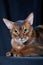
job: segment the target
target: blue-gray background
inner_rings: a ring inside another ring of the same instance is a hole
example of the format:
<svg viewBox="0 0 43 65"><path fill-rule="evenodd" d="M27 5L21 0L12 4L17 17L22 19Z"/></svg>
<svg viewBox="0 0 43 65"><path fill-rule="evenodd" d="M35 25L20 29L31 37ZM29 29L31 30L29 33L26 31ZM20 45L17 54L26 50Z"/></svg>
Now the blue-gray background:
<svg viewBox="0 0 43 65"><path fill-rule="evenodd" d="M5 25L2 20L4 18L8 18L10 20L15 21L24 19L32 12L34 12L35 17L34 18L34 22L33 26L36 26L40 24L42 25L43 24L42 19L42 4L43 4L42 0L0 0L0 65L43 65L43 58L39 58L41 57L37 58L37 59L33 57L34 58L8 58L10 57L7 58L2 56L5 56L5 53L11 49L11 43L10 45L11 37L9 31Z"/></svg>
<svg viewBox="0 0 43 65"><path fill-rule="evenodd" d="M24 19L32 12L34 12L35 17L34 18L34 22L33 26L36 26L40 24L42 25L43 24L42 19L42 3L43 5L42 0L0 0L0 53L1 57L3 55L5 55L6 51L7 51L11 49L11 47L10 41L11 39L9 31L5 25L2 20L4 18L8 18L10 20L15 21L21 19L19 20Z"/></svg>

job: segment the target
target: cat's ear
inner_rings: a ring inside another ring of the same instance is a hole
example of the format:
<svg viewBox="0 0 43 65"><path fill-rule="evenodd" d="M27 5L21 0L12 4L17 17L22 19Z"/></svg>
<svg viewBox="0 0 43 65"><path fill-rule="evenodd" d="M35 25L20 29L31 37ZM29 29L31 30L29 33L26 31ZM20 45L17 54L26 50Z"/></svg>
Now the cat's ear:
<svg viewBox="0 0 43 65"><path fill-rule="evenodd" d="M3 20L8 29L12 29L14 22L7 20L9 19L3 18Z"/></svg>
<svg viewBox="0 0 43 65"><path fill-rule="evenodd" d="M33 12L31 13L30 14L26 19L26 21L30 23L31 26L33 23L34 17L34 13Z"/></svg>

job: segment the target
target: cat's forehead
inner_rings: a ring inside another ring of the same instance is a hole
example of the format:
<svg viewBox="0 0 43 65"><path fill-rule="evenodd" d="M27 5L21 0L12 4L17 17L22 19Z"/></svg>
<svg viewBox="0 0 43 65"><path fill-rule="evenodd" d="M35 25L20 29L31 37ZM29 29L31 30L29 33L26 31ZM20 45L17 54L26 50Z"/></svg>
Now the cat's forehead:
<svg viewBox="0 0 43 65"><path fill-rule="evenodd" d="M15 22L18 24L19 28L21 28L24 22L24 20L19 20Z"/></svg>
<svg viewBox="0 0 43 65"><path fill-rule="evenodd" d="M19 20L15 22L18 24L19 28L26 27L26 28L30 28L31 27L30 23L26 22L28 21L23 20Z"/></svg>

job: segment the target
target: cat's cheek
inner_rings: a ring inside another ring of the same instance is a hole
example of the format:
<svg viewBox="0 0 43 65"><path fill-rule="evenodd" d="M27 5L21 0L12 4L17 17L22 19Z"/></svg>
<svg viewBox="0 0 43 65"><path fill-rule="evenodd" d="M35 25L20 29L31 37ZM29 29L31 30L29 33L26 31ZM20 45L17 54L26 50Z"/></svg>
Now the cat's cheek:
<svg viewBox="0 0 43 65"><path fill-rule="evenodd" d="M17 37L12 33L11 36L13 38Z"/></svg>
<svg viewBox="0 0 43 65"><path fill-rule="evenodd" d="M14 38L14 34L11 34L11 37Z"/></svg>
<svg viewBox="0 0 43 65"><path fill-rule="evenodd" d="M14 44L14 39L11 39L11 45L13 49L15 45Z"/></svg>
<svg viewBox="0 0 43 65"><path fill-rule="evenodd" d="M11 41L11 45L13 49L14 48L20 49L22 47L18 46L18 45L14 40L13 38Z"/></svg>

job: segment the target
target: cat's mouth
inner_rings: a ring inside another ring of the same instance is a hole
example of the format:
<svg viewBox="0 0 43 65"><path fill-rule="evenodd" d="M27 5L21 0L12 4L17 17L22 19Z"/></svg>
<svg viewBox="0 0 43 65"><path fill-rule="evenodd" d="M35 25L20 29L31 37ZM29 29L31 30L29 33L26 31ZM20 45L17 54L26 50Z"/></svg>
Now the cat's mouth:
<svg viewBox="0 0 43 65"><path fill-rule="evenodd" d="M22 38L24 39L19 38L19 39L14 38L16 39L12 39L11 42L12 47L16 50L19 50L25 47L24 43L28 40L28 38L26 39Z"/></svg>
<svg viewBox="0 0 43 65"><path fill-rule="evenodd" d="M14 39L15 41L16 42L20 44L26 43L25 42L29 39L28 38L26 39L22 38L24 39L18 38L20 39Z"/></svg>

